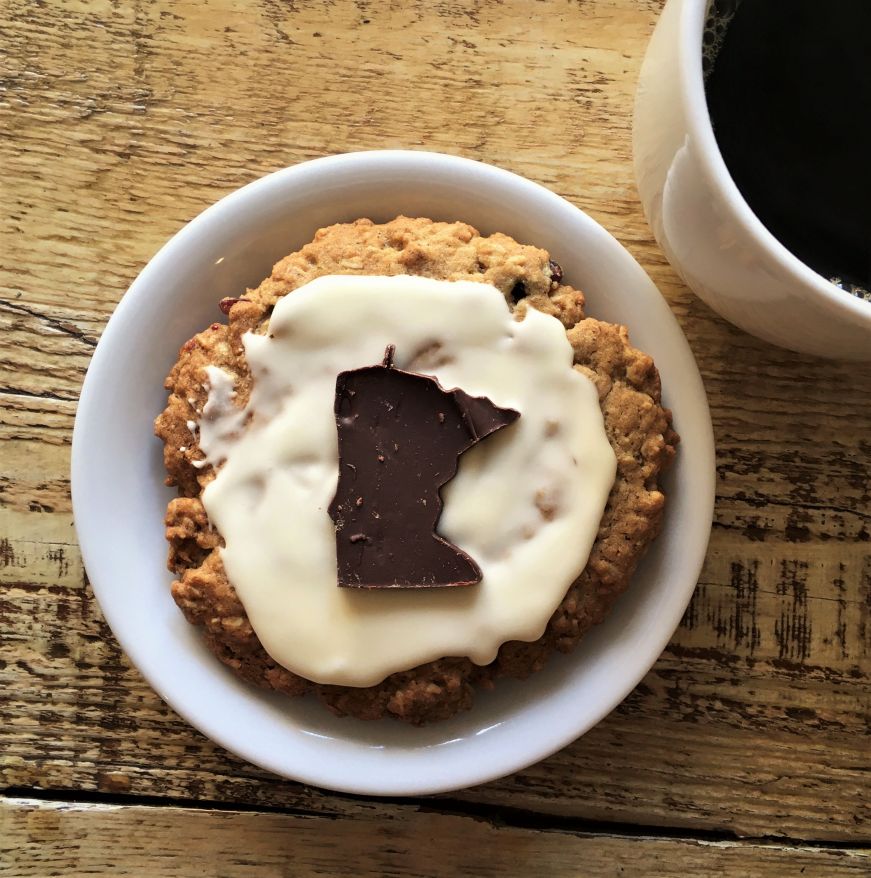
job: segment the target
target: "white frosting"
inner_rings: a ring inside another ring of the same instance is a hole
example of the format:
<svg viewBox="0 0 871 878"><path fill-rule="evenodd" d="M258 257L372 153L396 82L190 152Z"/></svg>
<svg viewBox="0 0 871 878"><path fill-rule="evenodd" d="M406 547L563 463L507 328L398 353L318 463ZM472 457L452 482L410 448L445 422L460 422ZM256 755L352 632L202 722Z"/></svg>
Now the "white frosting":
<svg viewBox="0 0 871 878"><path fill-rule="evenodd" d="M247 412L239 409L233 402L236 396L233 376L218 367L210 365L205 368L209 384L209 395L202 412L202 418L199 425L199 445L205 455L205 459L193 462L194 466L202 467L209 463L217 467L223 462L242 430Z"/></svg>
<svg viewBox="0 0 871 878"><path fill-rule="evenodd" d="M530 309L523 321L514 320L502 295L492 286L471 282L447 282L418 277L321 276L278 302L265 335L246 334L243 344L255 383L247 411L241 413L231 402L232 377L213 366L207 371L211 389L200 430L200 446L213 464L225 463L202 495L209 517L225 539L223 564L265 649L281 666L318 683L369 686L388 675L443 656L467 656L481 665L493 660L500 645L509 640L533 641L538 638L572 582L585 565L617 470L592 382L572 368L573 356L563 328L555 318ZM519 421L462 455L458 475L444 488L439 533L471 555L483 570L483 581L471 587L406 590L357 590L337 587L335 530L327 511L338 481L338 445L333 409L337 373L381 362L387 344L395 345L395 366L435 376L446 389L457 387L521 412Z"/></svg>

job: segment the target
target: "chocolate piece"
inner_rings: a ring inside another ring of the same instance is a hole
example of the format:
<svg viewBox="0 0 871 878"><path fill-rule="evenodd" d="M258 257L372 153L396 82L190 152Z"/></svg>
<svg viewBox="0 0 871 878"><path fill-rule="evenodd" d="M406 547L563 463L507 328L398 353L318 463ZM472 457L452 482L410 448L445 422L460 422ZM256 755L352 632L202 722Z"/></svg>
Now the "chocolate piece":
<svg viewBox="0 0 871 878"><path fill-rule="evenodd" d="M510 294L512 301L516 304L527 296L528 292L525 285L522 281L517 281L511 289Z"/></svg>
<svg viewBox="0 0 871 878"><path fill-rule="evenodd" d="M340 373L336 381L335 413L339 444L339 481L328 511L336 526L338 586L364 588L406 588L473 585L481 580L481 568L464 552L435 533L442 506L440 488L456 474L459 455L520 417L518 412L496 406L486 397L473 397L458 389L447 391L433 378L395 368L392 360L394 347L388 346L383 364Z"/></svg>
<svg viewBox="0 0 871 878"><path fill-rule="evenodd" d="M228 315L234 304L242 300L240 298L226 297L219 300L219 308L223 314Z"/></svg>

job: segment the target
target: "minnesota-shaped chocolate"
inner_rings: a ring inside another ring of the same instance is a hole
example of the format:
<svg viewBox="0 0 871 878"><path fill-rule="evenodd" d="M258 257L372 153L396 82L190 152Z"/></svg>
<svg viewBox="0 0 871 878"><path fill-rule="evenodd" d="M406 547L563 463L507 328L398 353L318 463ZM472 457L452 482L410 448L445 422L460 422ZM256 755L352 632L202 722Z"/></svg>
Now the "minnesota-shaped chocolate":
<svg viewBox="0 0 871 878"><path fill-rule="evenodd" d="M432 377L397 369L393 364L394 346L388 346L383 363L340 373L336 383L335 410L339 449L339 480L329 511L336 528L338 586L360 588L411 588L472 585L481 581L481 569L468 554L435 533L442 507L440 490L457 472L460 454L520 417L517 411L498 407L485 397L472 397L460 389L446 390Z"/></svg>

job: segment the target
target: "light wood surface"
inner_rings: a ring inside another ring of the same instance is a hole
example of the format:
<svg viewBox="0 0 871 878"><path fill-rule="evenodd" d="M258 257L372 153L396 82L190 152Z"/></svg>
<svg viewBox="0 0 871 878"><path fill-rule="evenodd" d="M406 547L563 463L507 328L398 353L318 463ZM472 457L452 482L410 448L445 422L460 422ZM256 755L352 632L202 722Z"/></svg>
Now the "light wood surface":
<svg viewBox="0 0 871 878"><path fill-rule="evenodd" d="M400 805L387 817L344 820L289 814L56 802L10 799L0 817L0 852L9 851L8 840L14 837L23 866L19 875L41 878L52 868L64 875L103 874L120 867L126 874L173 878L181 874L219 875L223 878L248 878L255 864L264 875L303 878L310 876L406 875L411 876L467 875L482 878L506 875L558 875L656 876L660 878L683 878L687 875L715 875L719 878L768 878L772 875L806 874L815 878L849 878L871 871L871 855L865 851L832 847L786 846L776 843L744 843L508 827L483 820L474 821Z"/></svg>
<svg viewBox="0 0 871 878"><path fill-rule="evenodd" d="M434 873L662 874L811 875L868 874L861 847L869 842L869 645L871 638L871 387L867 368L812 359L772 348L728 326L691 295L664 260L642 216L631 169L631 111L636 74L662 2L658 0L506 0L499 2L207 0L0 0L0 774L0 872L27 875L142 871L146 862L169 873L244 874L353 874ZM621 707L584 738L537 766L487 786L414 804L333 795L266 775L207 741L165 706L118 649L87 584L75 538L69 495L69 445L79 387L102 327L127 286L167 237L220 196L265 173L316 155L381 147L427 148L488 160L541 182L592 214L634 254L666 295L696 354L708 389L718 448L717 507L709 554L694 601L663 657Z"/></svg>

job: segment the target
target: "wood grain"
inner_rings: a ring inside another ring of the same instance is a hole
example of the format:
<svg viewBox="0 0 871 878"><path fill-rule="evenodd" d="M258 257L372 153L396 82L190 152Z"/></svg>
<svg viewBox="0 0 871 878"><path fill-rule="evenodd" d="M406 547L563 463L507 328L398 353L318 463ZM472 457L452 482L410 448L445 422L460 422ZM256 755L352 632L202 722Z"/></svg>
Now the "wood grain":
<svg viewBox="0 0 871 878"><path fill-rule="evenodd" d="M456 831L455 817L414 817L407 806L339 796L279 780L237 760L188 727L165 706L119 651L87 584L74 534L69 494L69 444L79 388L96 340L124 289L167 237L218 197L268 171L317 155L383 147L428 148L494 162L545 184L587 211L621 240L657 282L690 339L708 389L718 448L717 509L710 549L695 598L664 656L620 709L568 749L512 778L427 803L427 808L509 816L521 814L561 826L589 821L809 841L860 841L871 837L867 773L871 623L871 385L857 366L820 361L772 348L726 325L686 290L651 239L632 180L630 128L634 81L661 2L630 0L463 2L263 2L140 0L125 5L101 0L0 0L0 648L0 787L172 798L290 809L352 821L196 813L204 838L231 819L253 826L307 828L342 825L352 846L357 819L399 825L415 851ZM564 847L575 858L614 848L635 868L649 857L686 864L702 853L723 870L781 868L781 848L710 846L682 840L594 840L574 833ZM3 817L21 839L29 823L59 826L53 845L75 837L97 838L129 820L163 820L156 809L77 809L18 804ZM833 869L853 860L832 853L792 849L793 862ZM501 831L465 820L462 838L491 847ZM548 835L533 832L505 850L536 852L544 844L561 863ZM265 828L263 845L280 845L276 828ZM389 862L375 850L369 866ZM173 845L167 817L160 831Z"/></svg>
<svg viewBox="0 0 871 878"><path fill-rule="evenodd" d="M858 878L871 870L871 851L784 847L774 844L745 844L525 829L402 806L387 819L361 817L340 819L295 815L171 808L132 807L0 799L0 874L39 878L47 874L176 876L194 874L234 876L358 876L523 875L576 876L580 874L681 878L688 874L716 875L722 878L774 878L804 874L820 878Z"/></svg>

